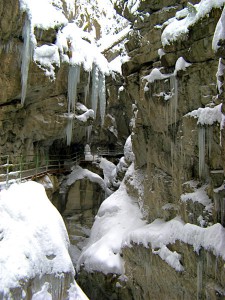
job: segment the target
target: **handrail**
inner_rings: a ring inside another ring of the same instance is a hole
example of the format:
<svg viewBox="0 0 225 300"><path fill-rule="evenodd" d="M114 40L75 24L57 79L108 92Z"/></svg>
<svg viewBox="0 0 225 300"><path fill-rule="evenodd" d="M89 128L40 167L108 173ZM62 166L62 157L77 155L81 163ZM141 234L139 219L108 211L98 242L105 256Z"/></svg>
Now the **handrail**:
<svg viewBox="0 0 225 300"><path fill-rule="evenodd" d="M0 164L0 183L5 183L7 189L8 185L9 187L10 180L18 179L20 182L32 178L34 178L47 173L61 172L65 172L71 169L72 165L78 165L83 158L83 156L79 151L70 155L60 156L53 155L50 160L47 158L40 162L38 156L34 156L28 155L26 157L18 156L13 156L15 163L11 163L9 155L0 156L0 160L2 163L4 159L5 160L3 164ZM23 161L23 159L32 157L32 161ZM19 163L18 160L14 158L19 158Z"/></svg>
<svg viewBox="0 0 225 300"><path fill-rule="evenodd" d="M97 153L102 156L105 155L113 155L111 156L122 155L124 153L123 148L119 148L113 149L99 147L98 149L97 147Z"/></svg>
<svg viewBox="0 0 225 300"><path fill-rule="evenodd" d="M11 163L10 156L8 155L4 155L0 156L0 183L5 183L7 189L11 180L17 179L21 182L28 179L37 177L48 173L61 172L65 172L70 170L73 165L77 165L83 160L85 160L83 152L76 152L69 155L51 155L49 160L49 157L42 158L41 162L39 156L28 155L25 157L21 156L13 156L14 163ZM119 149L112 150L104 148L98 148L95 152L99 156L109 155L113 156L123 154L123 150ZM32 160L28 161L30 157ZM95 155L92 156L95 157Z"/></svg>

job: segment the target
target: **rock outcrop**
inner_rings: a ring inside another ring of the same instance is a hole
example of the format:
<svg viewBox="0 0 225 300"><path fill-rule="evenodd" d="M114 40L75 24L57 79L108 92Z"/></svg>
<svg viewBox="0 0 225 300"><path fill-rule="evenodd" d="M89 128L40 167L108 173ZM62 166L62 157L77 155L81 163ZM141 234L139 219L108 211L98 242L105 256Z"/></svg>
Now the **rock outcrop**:
<svg viewBox="0 0 225 300"><path fill-rule="evenodd" d="M216 52L212 45L216 27L223 9L218 5L211 7L211 1L206 4L207 13L201 15L193 4L201 2L171 1L141 1L138 7L128 1L117 1L117 10L132 23L133 30L130 34L126 47L130 59L122 65L125 92L136 106L135 119L132 136L132 145L135 158L135 168L144 174L142 183L143 191L141 197L129 182L125 182L128 194L138 200L141 209L149 224L141 237L132 232L130 242L126 237L120 254L124 261L125 279L120 280L117 276L105 278L105 290L100 289L101 276L96 271L95 276L86 275L96 289L93 293L87 286L87 294L91 297L110 297L106 292L109 280L112 285L112 294L115 299L216 299L225 295L225 287L223 282L224 272L223 268L224 260L223 252L215 251L212 245L206 245L207 233L203 238L193 232L206 232L210 228L217 228L216 232L221 232L220 239L223 239L224 213L224 131L223 121L224 69L223 63L224 55L224 36L219 40ZM169 224L178 215L192 232L186 241L174 226L175 233L168 232L168 236L174 237L173 241L163 246L162 230L153 226L158 219L163 220L161 224ZM187 30L178 29L182 21ZM195 242L190 241L193 234ZM159 245L154 239L162 241ZM85 272L81 272L81 277L85 276ZM197 247L200 238L202 242ZM179 264L174 263L178 258ZM151 236L148 242L147 235Z"/></svg>
<svg viewBox="0 0 225 300"><path fill-rule="evenodd" d="M68 108L67 100L68 88L68 78L69 66L66 62L61 62L60 66L54 65L55 78L53 81L51 77L45 75L45 71L38 61L34 62L32 59L29 64L29 68L25 104L21 106L21 63L23 51L24 38L22 33L26 18L26 14L20 10L20 1L17 0L13 5L11 1L2 1L0 9L1 20L0 35L1 42L0 53L0 66L1 70L0 79L0 107L1 143L0 154L3 155L7 153L13 157L20 155L26 156L29 155L33 156L38 155L42 157L54 153L66 153L71 151L71 149L83 149L87 141L87 127L92 124L92 143L95 148L100 144L108 145L113 144L123 145L127 137L130 133L129 124L129 120L132 112L130 106L121 93L119 94L116 86L122 86L122 80L119 75L113 79L110 75L107 80L107 84L108 88L107 93L108 100L105 125L101 128L99 117L94 123L91 115L85 119L79 118L74 119L72 143L70 149L66 144L66 131L68 120L67 116ZM35 28L34 31L38 46L45 45L53 45L56 39L57 33L62 28L44 29ZM88 72L81 68L80 80L77 89L77 102L85 104L86 98L85 91L90 80ZM85 113L77 107L76 112L78 116ZM87 107L91 106L90 99L87 99ZM68 19L72 19L72 17L67 11ZM89 20L90 27L93 20ZM79 11L77 7L76 12Z"/></svg>
<svg viewBox="0 0 225 300"><path fill-rule="evenodd" d="M34 157L37 153L42 161L46 156L61 155L82 149L87 141L87 126L92 125L92 145L95 151L100 144L109 147L124 144L131 131L132 145L135 158L135 169L143 174L142 188L143 192L141 197L128 180L125 182L128 194L137 200L144 217L149 224L159 218L165 222L173 220L178 215L183 222L202 231L216 223L225 226L224 201L225 134L224 123L224 66L225 62L224 37L219 38L216 50L211 47L216 27L222 13L222 1L211 7L212 2L205 1L210 9L206 10L199 16L194 5L201 1L171 0L137 1L133 9L130 1L116 1L115 7L132 25L132 30L129 34L126 49L130 59L122 64L122 75L109 76L106 80L107 107L103 127L100 118L89 117L85 122L78 118L74 122L74 130L71 147L66 146L67 108L68 77L69 67L65 62L59 67L55 65L55 80L51 81L34 61L30 62L25 106L21 106L21 56L24 39L22 33L26 16L20 12L18 0L14 3L4 0L0 5L0 16L4 16L0 23L0 67L1 71L0 78L0 155L4 154ZM179 271L161 255L161 249L154 248L149 241L146 245L133 241L128 245L124 244L120 254L124 261L125 275L119 284L117 275L88 274L82 273L80 280L92 299L104 297L111 299L216 299L225 295L224 274L224 262L222 256L203 245L197 251L192 244L180 239L167 244L165 250L179 258ZM83 178L72 182L65 194L68 199L60 200L58 195L53 195L53 201L60 202L59 207L68 218L68 225L73 227L74 223L85 216L87 222L91 224L93 215L103 198L103 191L98 184L94 184ZM90 80L88 72L81 68L81 80L77 87L77 99L79 103L76 108L76 114L82 115L90 105L90 99L86 102L85 88ZM54 43L58 28L36 32L38 45ZM178 34L173 33L179 28L169 30L174 22L178 22L186 20L186 30ZM98 22L93 22L98 36L100 28ZM115 55L109 50L105 55L111 58ZM79 216L75 218L69 214L79 211ZM88 19L87 31L91 26ZM97 207L92 199L96 197ZM78 233L71 229L71 235Z"/></svg>
<svg viewBox="0 0 225 300"><path fill-rule="evenodd" d="M177 37L172 42L163 44L162 35L165 28L165 22L186 6L186 1L154 1L150 3L145 1L141 2L135 17L125 2L121 1L118 9L133 23L133 31L126 46L130 60L123 65L123 73L126 79L125 89L136 104L138 110L132 137L132 142L135 159L136 168L145 171L143 205L148 221L151 222L158 218L162 218L166 221L173 219L176 215L180 215L185 222L194 224L201 227L206 227L218 222L224 225L223 203L224 185L224 178L223 173L224 161L221 155L220 134L220 123L222 119L221 107L222 97L218 97L217 80L218 59L212 48L212 42L216 25L221 15L221 8L214 8L207 14L191 25L186 33ZM128 248L124 247L122 252L125 263L125 273L128 278L126 285L134 299L193 299L216 299L218 295L224 295L224 285L221 280L223 276L222 259L203 248L199 253L195 253L192 247L178 242L169 246L170 250L175 251L181 255L184 272L176 272L157 256L153 254L156 250L135 243ZM219 117L210 121L210 113L203 122L200 112L204 113L204 108L210 112L214 112L218 109ZM198 194L197 198L193 198L193 192L204 191L205 198L209 202L201 203L202 194ZM218 56L223 57L220 52L222 45L218 50ZM211 271L215 263L216 272ZM223 129L222 131L222 148L223 146ZM182 59L182 67L178 66Z"/></svg>

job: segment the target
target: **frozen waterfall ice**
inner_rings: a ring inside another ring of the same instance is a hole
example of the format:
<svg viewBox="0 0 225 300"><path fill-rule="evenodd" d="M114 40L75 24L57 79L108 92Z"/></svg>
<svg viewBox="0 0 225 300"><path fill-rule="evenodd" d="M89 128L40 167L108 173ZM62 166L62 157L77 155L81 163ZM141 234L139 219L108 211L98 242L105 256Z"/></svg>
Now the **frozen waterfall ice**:
<svg viewBox="0 0 225 300"><path fill-rule="evenodd" d="M75 112L75 107L77 95L77 85L79 84L80 80L80 65L71 65L69 66L68 79L68 113L73 112Z"/></svg>
<svg viewBox="0 0 225 300"><path fill-rule="evenodd" d="M105 75L103 73L99 72L99 83L98 87L99 101L100 111L101 121L102 126L104 122L104 121L106 105L106 101L105 84Z"/></svg>
<svg viewBox="0 0 225 300"><path fill-rule="evenodd" d="M86 130L87 134L87 141L90 145L91 139L91 137L92 125L88 125L90 126L87 126Z"/></svg>
<svg viewBox="0 0 225 300"><path fill-rule="evenodd" d="M93 66L92 75L92 89L91 102L92 108L94 111L94 117L96 118L98 106L99 104L99 106L101 121L102 126L104 122L106 103L105 83L105 75L100 71L96 65Z"/></svg>
<svg viewBox="0 0 225 300"><path fill-rule="evenodd" d="M205 128L204 126L200 126L198 129L198 136L199 154L199 178L204 178L205 176L205 141L206 137Z"/></svg>
<svg viewBox="0 0 225 300"><path fill-rule="evenodd" d="M90 85L90 71L88 74L88 80L87 84L84 89L84 96L85 94L84 98L84 102L86 106L87 104L87 99L89 95Z"/></svg>
<svg viewBox="0 0 225 300"><path fill-rule="evenodd" d="M99 83L99 70L97 66L95 65L94 64L92 71L92 88L91 101L91 105L94 112L94 118L96 118L96 115L98 103L98 99Z"/></svg>
<svg viewBox="0 0 225 300"><path fill-rule="evenodd" d="M69 114L68 116L66 130L67 142L67 146L69 146L70 145L72 140L73 126L73 114Z"/></svg>
<svg viewBox="0 0 225 300"><path fill-rule="evenodd" d="M177 115L178 99L178 83L177 78L175 74L172 74L170 77L170 88L173 98L172 98L173 100L171 104L171 121L175 123L176 124L177 119Z"/></svg>
<svg viewBox="0 0 225 300"><path fill-rule="evenodd" d="M72 140L73 126L73 117L75 112L75 108L77 96L77 85L79 84L80 80L80 65L71 65L69 66L68 79L68 117L66 131L67 140L67 144L68 146L70 145Z"/></svg>
<svg viewBox="0 0 225 300"><path fill-rule="evenodd" d="M21 67L21 83L22 87L21 96L21 103L23 106L25 101L27 89L28 74L29 70L29 65L31 58L32 47L31 46L31 28L29 19L26 17L24 25L22 34L23 38L22 60Z"/></svg>

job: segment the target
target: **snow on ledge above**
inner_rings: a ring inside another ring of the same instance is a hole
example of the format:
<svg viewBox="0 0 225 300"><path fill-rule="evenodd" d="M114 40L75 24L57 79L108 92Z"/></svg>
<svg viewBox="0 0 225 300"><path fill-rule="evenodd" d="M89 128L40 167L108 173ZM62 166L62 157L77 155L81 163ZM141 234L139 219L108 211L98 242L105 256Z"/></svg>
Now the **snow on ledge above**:
<svg viewBox="0 0 225 300"><path fill-rule="evenodd" d="M31 58L31 53L34 49L34 55L33 59L51 80L55 80L55 66L60 66L60 60L71 65L83 65L84 69L89 73L92 69L93 65L97 65L98 68L103 74L108 75L115 69L120 71L122 62L124 58L119 59L110 67L104 55L101 53L106 46L116 42L127 35L130 30L128 23L124 18L118 15L113 7L113 3L109 0L105 0L103 4L97 0L90 1L82 0L72 1L74 0L20 0L20 7L21 11L26 13L28 21L24 25L24 32L27 32L27 36L24 39L24 44L27 44L23 51L28 50L25 54L26 61L23 59L27 70L25 75L28 76L29 62ZM55 45L45 45L38 47L37 37L35 35L35 28L46 30L51 28L56 30L57 38ZM74 19L70 24L66 16L67 13L72 14ZM75 8L75 3L76 1L76 11ZM125 46L121 45L122 49Z"/></svg>
<svg viewBox="0 0 225 300"><path fill-rule="evenodd" d="M218 223L206 228L202 228L196 225L190 224L189 223L185 224L179 217L177 217L167 222L163 221L165 220L157 219L151 223L135 230L129 233L122 243L122 247L132 247L132 243L140 244L148 248L150 245L153 250L153 253L158 255L177 271L183 271L183 267L180 262L181 257L176 251L172 252L166 246L170 244L174 244L177 240L190 245L192 245L197 254L202 247L206 250L211 251L216 256L220 256L225 260L225 230L222 225Z"/></svg>
<svg viewBox="0 0 225 300"><path fill-rule="evenodd" d="M39 1L33 0L20 0L20 6L21 10L26 12L31 23L32 28L35 28L46 29L58 27L62 25L67 25L68 21L64 14L63 7L63 2L60 0L37 0ZM71 3L68 5L71 7Z"/></svg>
<svg viewBox="0 0 225 300"><path fill-rule="evenodd" d="M200 125L212 125L216 122L221 123L222 119L221 104L218 105L212 108L210 107L200 108L189 113L184 116L187 117L193 117L198 119L197 124Z"/></svg>
<svg viewBox="0 0 225 300"><path fill-rule="evenodd" d="M183 12L185 12L183 16L181 16L185 18L180 19L180 13L178 12L175 17L169 20L165 23L163 24L167 25L163 32L161 37L162 45L165 46L170 44L174 42L178 39L185 35L189 32L189 27L193 26L196 23L202 18L209 14L212 9L214 8L218 8L222 7L225 3L225 0L201 0L199 4L194 5L190 5L188 9Z"/></svg>
<svg viewBox="0 0 225 300"><path fill-rule="evenodd" d="M197 202L202 204L205 208L206 211L212 212L212 209L213 205L211 200L208 196L206 191L207 187L207 185L205 185L199 188L195 188L193 192L191 193L186 193L181 195L181 200L182 202L186 202L189 200L193 202Z"/></svg>
<svg viewBox="0 0 225 300"><path fill-rule="evenodd" d="M213 38L212 45L212 47L215 52L218 50L219 46L219 44L218 46L220 40L224 40L225 38L225 8L224 8L220 18L217 24Z"/></svg>

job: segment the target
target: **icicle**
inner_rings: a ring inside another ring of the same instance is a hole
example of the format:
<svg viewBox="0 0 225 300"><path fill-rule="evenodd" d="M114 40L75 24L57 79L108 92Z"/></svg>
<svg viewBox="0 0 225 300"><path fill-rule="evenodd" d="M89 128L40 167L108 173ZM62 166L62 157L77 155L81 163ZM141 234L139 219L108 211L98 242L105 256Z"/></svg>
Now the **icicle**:
<svg viewBox="0 0 225 300"><path fill-rule="evenodd" d="M202 276L203 278L203 262L202 253L199 254L199 259L197 265L197 299L202 299L202 292L203 280Z"/></svg>
<svg viewBox="0 0 225 300"><path fill-rule="evenodd" d="M103 126L104 121L106 105L106 100L105 83L105 75L103 73L99 72L99 103L100 109L101 123Z"/></svg>
<svg viewBox="0 0 225 300"><path fill-rule="evenodd" d="M198 137L199 155L199 178L201 178L201 179L205 177L205 127L201 126L198 129Z"/></svg>
<svg viewBox="0 0 225 300"><path fill-rule="evenodd" d="M73 112L75 111L75 107L77 95L77 86L80 81L80 66L78 65L71 65L69 66L68 79L68 113Z"/></svg>
<svg viewBox="0 0 225 300"><path fill-rule="evenodd" d="M73 114L71 114L71 112L75 113L75 108L77 96L77 86L80 81L80 66L78 65L71 65L69 66L68 79L68 118L66 130L67 142L68 147L71 144L73 131Z"/></svg>
<svg viewBox="0 0 225 300"><path fill-rule="evenodd" d="M86 107L87 105L87 98L89 94L90 86L90 71L88 75L88 80L87 84L84 89L85 99L84 104L85 102Z"/></svg>
<svg viewBox="0 0 225 300"><path fill-rule="evenodd" d="M212 143L213 131L212 133L213 128L210 126L208 126L207 129L207 144L208 156L209 160L211 156Z"/></svg>
<svg viewBox="0 0 225 300"><path fill-rule="evenodd" d="M71 116L69 116L67 122L66 132L67 140L67 146L69 146L70 145L72 140L73 126L73 117Z"/></svg>
<svg viewBox="0 0 225 300"><path fill-rule="evenodd" d="M216 255L215 265L214 268L215 274L214 275L216 281L218 277L218 256Z"/></svg>
<svg viewBox="0 0 225 300"><path fill-rule="evenodd" d="M87 132L87 143L90 144L91 140L90 141L91 137L92 125L87 126L87 130L86 128Z"/></svg>
<svg viewBox="0 0 225 300"><path fill-rule="evenodd" d="M178 99L178 83L176 75L172 74L170 77L170 89L173 95L171 107L171 111L172 115L171 116L171 120L176 124L177 119L177 115Z"/></svg>
<svg viewBox="0 0 225 300"><path fill-rule="evenodd" d="M23 33L22 34L24 43L23 44L22 56L21 73L21 82L22 86L21 97L21 104L23 105L25 101L27 88L28 75L29 69L29 65L31 58L31 50L32 52L31 45L31 30L30 21L26 18L23 29Z"/></svg>
<svg viewBox="0 0 225 300"><path fill-rule="evenodd" d="M96 118L97 108L98 103L99 89L99 70L97 66L95 65L93 66L92 75L92 91L91 100L92 108L94 111L94 118Z"/></svg>

